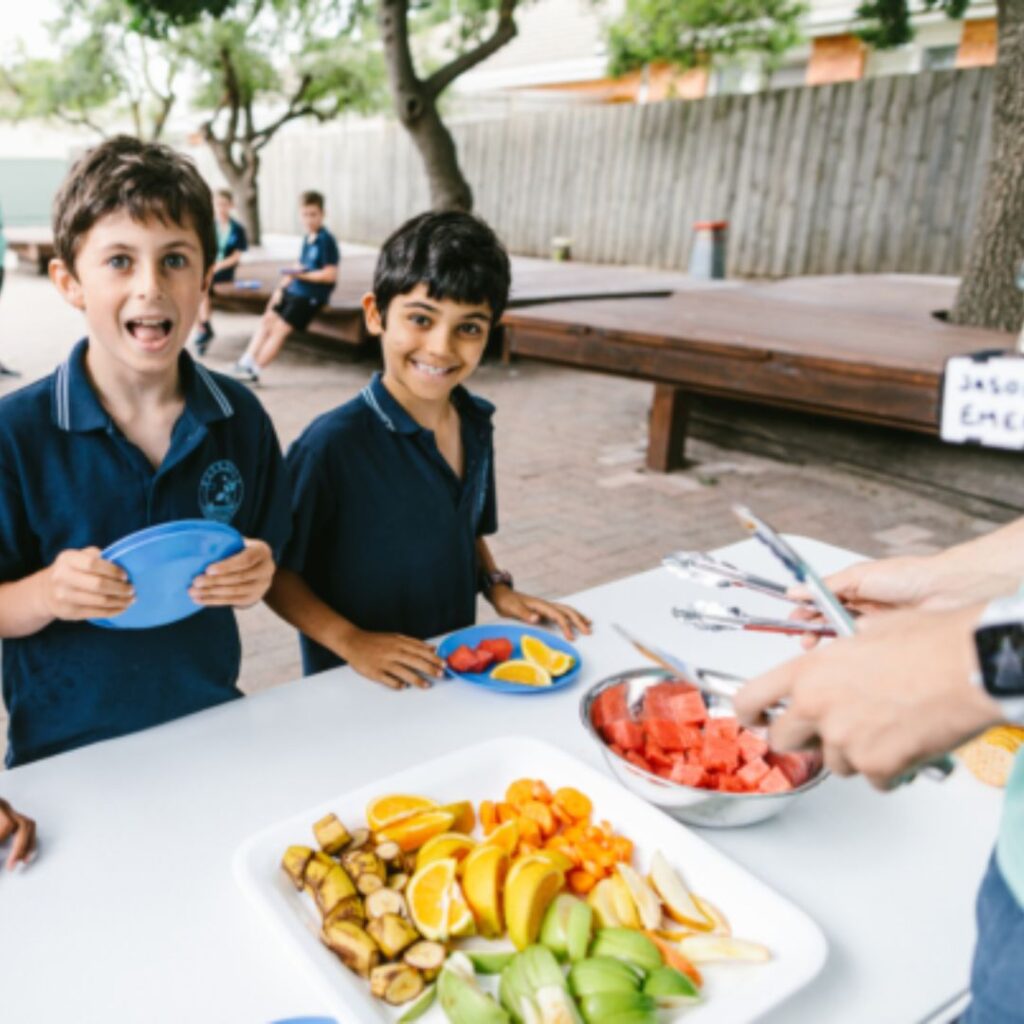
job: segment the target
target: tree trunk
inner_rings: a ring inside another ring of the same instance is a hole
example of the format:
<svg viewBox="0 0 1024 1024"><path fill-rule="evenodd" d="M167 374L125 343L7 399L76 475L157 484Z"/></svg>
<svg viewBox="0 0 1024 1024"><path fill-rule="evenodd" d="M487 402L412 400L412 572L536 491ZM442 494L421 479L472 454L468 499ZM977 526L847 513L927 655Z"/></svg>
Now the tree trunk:
<svg viewBox="0 0 1024 1024"><path fill-rule="evenodd" d="M440 116L433 101L423 100L421 111L415 119L408 122L403 121L423 161L427 176L432 210L472 211L474 198L471 187L463 175L459 164L455 142Z"/></svg>
<svg viewBox="0 0 1024 1024"><path fill-rule="evenodd" d="M249 244L253 246L261 245L261 228L259 206L258 179L259 156L252 153L241 168L232 160L229 148L226 144L207 133L205 137L220 170L226 179L238 210L239 218L246 230Z"/></svg>
<svg viewBox="0 0 1024 1024"><path fill-rule="evenodd" d="M380 0L378 7L378 22L384 47L393 104L397 117L409 133L423 160L428 180L432 208L472 211L473 198L472 191L459 166L454 141L438 114L435 101L414 70L409 44L407 18L408 0Z"/></svg>
<svg viewBox="0 0 1024 1024"><path fill-rule="evenodd" d="M1018 332L1024 319L1024 294L1016 287L1016 273L1024 258L1024 2L1020 0L998 0L998 57L994 81L992 139L987 176L962 280L951 317L953 322Z"/></svg>

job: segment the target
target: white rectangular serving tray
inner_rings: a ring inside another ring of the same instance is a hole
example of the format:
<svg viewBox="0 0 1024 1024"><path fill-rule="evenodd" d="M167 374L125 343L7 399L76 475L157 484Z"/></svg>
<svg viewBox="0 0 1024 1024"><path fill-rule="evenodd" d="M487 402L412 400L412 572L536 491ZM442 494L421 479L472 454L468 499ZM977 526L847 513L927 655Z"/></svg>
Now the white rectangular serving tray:
<svg viewBox="0 0 1024 1024"><path fill-rule="evenodd" d="M351 829L365 824L365 809L371 798L388 793L415 793L445 803L470 798L476 807L484 799L501 800L509 782L522 777L541 778L553 789L571 784L592 798L595 821L606 820L635 843L634 863L646 873L652 853L661 850L694 892L707 898L725 913L736 936L761 942L774 952L769 964L706 965L703 1003L670 1017L691 1024L740 1024L754 1020L810 982L826 961L827 943L821 930L806 914L687 828L627 791L614 780L548 744L526 737L506 737L473 746L410 768L306 810L251 837L237 850L234 865L237 881L318 988L340 1024L393 1022L406 1008L391 1008L370 996L367 982L350 972L319 940L320 915L309 896L296 890L279 865L283 853L290 844L315 844L310 826L325 814L333 812ZM425 1024L443 1024L446 1018L437 1004L420 1020ZM494 991L490 978L481 982Z"/></svg>

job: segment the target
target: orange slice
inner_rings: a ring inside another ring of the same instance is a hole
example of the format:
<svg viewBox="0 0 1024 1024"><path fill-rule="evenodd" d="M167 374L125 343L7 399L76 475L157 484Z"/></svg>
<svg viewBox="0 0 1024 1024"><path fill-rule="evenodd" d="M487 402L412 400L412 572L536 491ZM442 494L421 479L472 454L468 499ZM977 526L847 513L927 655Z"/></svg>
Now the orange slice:
<svg viewBox="0 0 1024 1024"><path fill-rule="evenodd" d="M575 658L565 652L552 648L535 636L528 634L522 637L521 644L522 653L525 659L543 668L553 677L561 676L570 670L575 664Z"/></svg>
<svg viewBox="0 0 1024 1024"><path fill-rule="evenodd" d="M460 801L450 804L446 804L436 809L451 812L454 816L454 820L451 831L467 834L471 833L476 823L476 815L471 801Z"/></svg>
<svg viewBox="0 0 1024 1024"><path fill-rule="evenodd" d="M417 854L416 870L421 869L431 862L442 859L453 858L461 864L465 859L477 846L476 841L463 833L452 831L438 834L425 842Z"/></svg>
<svg viewBox="0 0 1024 1024"><path fill-rule="evenodd" d="M483 845L498 846L505 850L510 855L514 853L519 841L519 828L517 820L513 819L503 823L493 830L486 838Z"/></svg>
<svg viewBox="0 0 1024 1024"><path fill-rule="evenodd" d="M509 864L508 854L498 846L480 846L467 857L464 863L462 886L465 899L474 915L478 933L486 938L495 938L503 934L504 928L501 903L503 890Z"/></svg>
<svg viewBox="0 0 1024 1024"><path fill-rule="evenodd" d="M376 832L390 824L424 810L437 807L436 802L421 796L402 794L391 794L375 798L367 807L366 812L367 825L372 831Z"/></svg>
<svg viewBox="0 0 1024 1024"><path fill-rule="evenodd" d="M490 678L500 681L539 687L551 686L552 682L551 674L543 667L527 660L511 660L498 665L491 673Z"/></svg>
<svg viewBox="0 0 1024 1024"><path fill-rule="evenodd" d="M474 927L474 919L456 880L458 863L453 857L434 861L415 873L406 888L405 895L411 919L424 938L442 942L454 937L472 934Z"/></svg>
<svg viewBox="0 0 1024 1024"><path fill-rule="evenodd" d="M403 852L411 852L419 849L430 839L451 829L455 816L450 811L438 810L430 810L402 818L375 833L379 841L391 840L397 843Z"/></svg>

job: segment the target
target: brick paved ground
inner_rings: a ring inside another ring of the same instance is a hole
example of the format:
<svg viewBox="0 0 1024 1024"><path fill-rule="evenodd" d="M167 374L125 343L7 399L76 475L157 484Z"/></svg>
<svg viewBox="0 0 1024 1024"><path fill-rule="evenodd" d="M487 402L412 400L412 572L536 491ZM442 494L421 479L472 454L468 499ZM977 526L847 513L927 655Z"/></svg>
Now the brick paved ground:
<svg viewBox="0 0 1024 1024"><path fill-rule="evenodd" d="M690 441L691 468L665 476L646 474L641 467L650 389L648 385L521 361L511 368L485 364L474 379L474 388L497 405L496 427L500 531L493 544L500 564L514 572L520 588L550 597L563 595L652 567L666 551L678 548L709 549L741 538L728 509L731 502L742 498L785 531L810 535L876 556L929 551L991 528L993 524L885 483L825 465L798 466ZM373 370L372 364L294 344L270 370L259 393L287 445L312 417L355 395ZM0 304L0 359L23 370L27 381L50 371L83 330L78 313L62 305L45 279L9 273ZM250 693L296 677L300 670L294 633L263 606L240 614L244 652L241 686ZM240 353L256 318L218 313L213 320L218 334L207 365L225 371ZM17 386L0 381L0 394Z"/></svg>

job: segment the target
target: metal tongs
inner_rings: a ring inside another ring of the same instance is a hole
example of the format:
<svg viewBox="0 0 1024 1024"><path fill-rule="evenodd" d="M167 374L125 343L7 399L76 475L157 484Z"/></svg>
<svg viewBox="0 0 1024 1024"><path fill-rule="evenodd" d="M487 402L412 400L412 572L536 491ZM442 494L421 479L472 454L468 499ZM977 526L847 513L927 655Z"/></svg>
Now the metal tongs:
<svg viewBox="0 0 1024 1024"><path fill-rule="evenodd" d="M713 601L697 600L687 605L671 609L673 616L696 628L711 632L733 630L791 635L816 635L822 637L833 637L837 634L834 628L826 623L772 618L752 615L738 607L728 607Z"/></svg>
<svg viewBox="0 0 1024 1024"><path fill-rule="evenodd" d="M854 635L856 631L855 620L836 595L830 590L821 577L799 553L766 522L741 505L733 505L733 511L744 527L771 551L800 583L804 584L811 594L814 603L823 616L834 628L837 636L846 637ZM919 771L930 778L941 780L947 777L954 770L954 764L950 756L941 756L922 765ZM915 772L911 772L895 781L897 785L913 779Z"/></svg>
<svg viewBox="0 0 1024 1024"><path fill-rule="evenodd" d="M612 627L643 656L687 682L706 694L732 702L738 692L747 680L742 677L694 665L654 645L642 641L619 624L615 623ZM767 708L764 713L769 718L785 710L786 702L780 702Z"/></svg>
<svg viewBox="0 0 1024 1024"><path fill-rule="evenodd" d="M727 562L701 552L689 551L679 551L663 557L662 564L680 578L715 588L726 588L737 587L795 603L801 603L788 596L786 585L759 575L747 572Z"/></svg>

